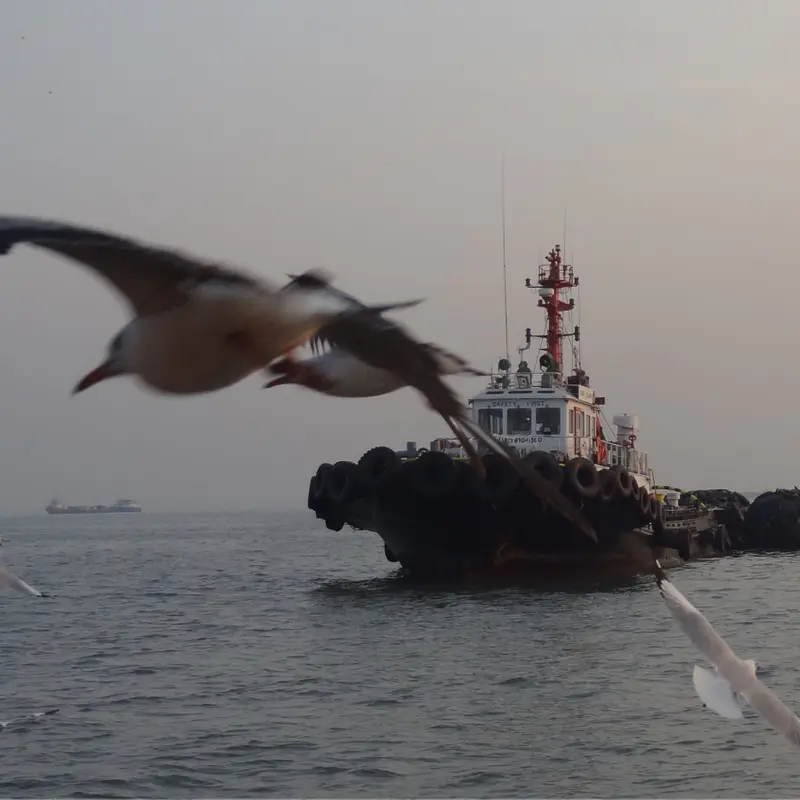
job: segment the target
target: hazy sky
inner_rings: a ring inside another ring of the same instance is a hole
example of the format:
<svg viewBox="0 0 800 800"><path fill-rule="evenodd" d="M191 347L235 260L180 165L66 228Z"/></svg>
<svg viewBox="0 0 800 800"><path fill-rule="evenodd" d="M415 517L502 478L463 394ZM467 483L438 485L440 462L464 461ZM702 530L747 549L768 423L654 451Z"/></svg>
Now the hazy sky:
<svg viewBox="0 0 800 800"><path fill-rule="evenodd" d="M546 0L394 0L160 0L0 0L0 211L66 219L215 257L279 280L288 271L323 264L335 273L339 285L369 300L428 299L401 316L415 331L488 368L504 353L499 161L506 152L511 347L543 322L523 278L535 275L539 256L561 239L564 205L569 209L568 251L581 278L583 363L607 403L606 413L639 413L640 441L661 483L752 489L800 483L800 365L798 358L800 107L800 4L792 0ZM128 313L118 298L86 270L56 257L22 247L0 262L0 513L38 512L54 493L71 502L103 502L130 495L152 510L303 507L310 476L322 460L355 459L370 445L423 443L448 431L411 390L369 400L334 400L290 387L261 391L258 376L218 394L180 400L148 394L129 378L108 382L74 398L68 394L78 377L95 365ZM464 396L481 389L481 379L453 379Z"/></svg>

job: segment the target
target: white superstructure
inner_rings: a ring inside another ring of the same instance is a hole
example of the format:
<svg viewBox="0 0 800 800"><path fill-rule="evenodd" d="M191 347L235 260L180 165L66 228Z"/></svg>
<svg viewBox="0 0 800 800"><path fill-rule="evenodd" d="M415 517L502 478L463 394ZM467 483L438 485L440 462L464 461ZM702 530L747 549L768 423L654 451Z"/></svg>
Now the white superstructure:
<svg viewBox="0 0 800 800"><path fill-rule="evenodd" d="M529 278L525 284L539 294L538 306L545 309L547 315L546 332L540 336L532 335L529 327L526 332L526 346L519 348L519 362L515 372L507 359L500 359L497 373L492 374L488 385L469 400L473 418L482 427L523 455L534 450L550 451L561 462L577 456L588 458L600 469L618 465L626 467L638 485L650 491L655 484L647 454L635 447L639 431L638 415L625 413L614 416L610 425L602 412L606 399L597 395L580 363L579 349L580 331L576 325L570 334L564 331L562 312L571 312L575 307L574 299L563 299L578 282L571 266L563 263L558 245L548 256L547 263L539 267L539 284L532 285ZM441 450L456 457L464 456L456 440L447 438L431 441L431 449ZM532 339L542 339L533 371L523 356L530 350ZM562 342L570 339L573 368L569 373L565 369Z"/></svg>

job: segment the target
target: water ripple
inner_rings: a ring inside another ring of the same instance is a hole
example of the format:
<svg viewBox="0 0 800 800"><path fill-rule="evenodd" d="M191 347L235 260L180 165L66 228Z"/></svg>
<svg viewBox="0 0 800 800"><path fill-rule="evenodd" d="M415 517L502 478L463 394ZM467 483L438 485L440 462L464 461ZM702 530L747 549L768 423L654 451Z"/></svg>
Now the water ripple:
<svg viewBox="0 0 800 800"><path fill-rule="evenodd" d="M4 520L4 560L33 584L54 591L48 603L2 593L3 659L0 720L58 707L59 714L9 725L0 735L0 797L59 797L529 796L658 797L791 796L796 784L796 757L790 746L753 714L734 724L703 709L692 690L691 671L699 656L669 618L650 580L523 586L419 587L400 579L371 533L321 531L306 514L144 515L140 517ZM675 571L675 579L743 656L756 656L769 683L790 705L800 706L800 686L794 670L800 646L800 588L794 577L797 558L770 554L718 560Z"/></svg>

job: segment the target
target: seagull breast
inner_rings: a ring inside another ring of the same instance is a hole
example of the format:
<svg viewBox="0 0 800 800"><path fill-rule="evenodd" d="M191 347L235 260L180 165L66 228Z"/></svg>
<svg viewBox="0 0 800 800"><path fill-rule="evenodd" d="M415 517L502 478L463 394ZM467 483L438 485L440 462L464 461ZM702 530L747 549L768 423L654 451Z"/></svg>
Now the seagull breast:
<svg viewBox="0 0 800 800"><path fill-rule="evenodd" d="M214 391L234 384L266 365L287 350L305 342L327 317L323 313L298 309L294 304L286 304L273 293L245 287L208 285L200 287L192 293L191 301L162 312L134 319L126 331L126 357L131 371L137 374L144 383L160 391L175 394L188 394Z"/></svg>

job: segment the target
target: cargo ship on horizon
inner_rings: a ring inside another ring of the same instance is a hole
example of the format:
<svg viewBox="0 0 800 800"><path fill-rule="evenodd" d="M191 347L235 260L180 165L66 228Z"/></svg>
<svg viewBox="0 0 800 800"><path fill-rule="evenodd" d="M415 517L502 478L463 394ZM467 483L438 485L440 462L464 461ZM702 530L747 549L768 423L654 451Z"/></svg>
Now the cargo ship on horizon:
<svg viewBox="0 0 800 800"><path fill-rule="evenodd" d="M46 512L51 515L68 514L90 514L113 513L141 513L143 508L131 500L123 498L118 500L112 505L66 505L54 498L46 507Z"/></svg>

